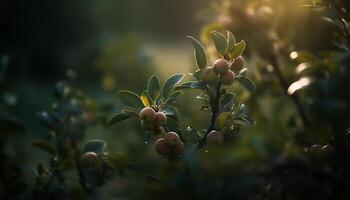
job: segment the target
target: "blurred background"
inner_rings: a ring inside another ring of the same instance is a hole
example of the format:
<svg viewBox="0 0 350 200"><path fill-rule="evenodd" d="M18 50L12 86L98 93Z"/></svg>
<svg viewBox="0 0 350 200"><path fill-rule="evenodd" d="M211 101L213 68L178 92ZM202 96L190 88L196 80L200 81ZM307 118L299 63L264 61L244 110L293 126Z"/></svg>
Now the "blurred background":
<svg viewBox="0 0 350 200"><path fill-rule="evenodd" d="M212 30L232 30L237 41L244 39L247 45L244 55L249 76L257 86L257 93L253 96L235 84L232 89L237 95L237 102L242 102L246 104L248 112L257 124L245 130L242 142L234 148L244 149L236 152L240 155L232 155L232 166L240 165L244 170L261 161L270 161L261 166L271 166L271 162L279 159L294 143L301 144L299 150L312 144L329 144L349 128L348 116L343 113L349 111L349 81L345 78L349 71L347 63L347 41L341 38L343 30L337 21L338 12L330 10L315 12L318 8L311 8L305 5L311 1L303 0L151 0L63 0L59 1L35 0L28 1L12 0L3 0L0 4L0 42L1 70L0 82L1 106L1 143L4 153L19 169L24 177L28 177L18 189L33 181L33 169L38 161L47 162L48 155L30 147L30 143L37 138L45 138L50 134L38 121L36 113L49 109L54 99L52 90L55 83L65 78L67 70L72 69L77 75L76 84L93 102L95 106L101 108L109 107L100 115L108 118L121 108L116 96L117 90L126 89L140 93L145 89L146 82L151 75L157 74L163 81L172 74L193 72L195 68L192 46L185 36L192 35L201 40L209 49L208 54L212 60L218 57L209 50L213 48L207 34ZM135 185L140 186L139 177L148 174L156 174L165 160L155 164L159 159L152 146L144 143L144 136L138 122L131 120L106 129L102 124L96 123L89 127L85 139L106 139L109 151L121 151L132 161L138 164L143 169L131 175L130 181L115 179L118 184L111 186L116 194L127 194L132 192ZM195 98L199 93L190 91L176 104L179 109L181 118L180 127L185 131L190 124L200 127L207 127L209 113L200 111ZM305 85L289 88L292 84L305 76L320 81L312 87L301 91ZM240 177L247 187L239 188L240 192L234 193L233 197L246 197L245 192L256 180L251 173L248 177ZM345 11L350 8L350 1L340 1ZM305 72L306 65L299 67L303 63L308 63L315 67ZM301 112L306 112L307 122L300 117ZM297 101L289 96L295 93L300 97ZM247 148L253 149L255 156L251 156ZM280 70L283 77L276 76L276 70ZM328 97L325 101L317 102L323 97ZM288 89L293 92L286 95ZM206 166L210 172L211 165ZM300 137L306 133L308 137Z"/></svg>

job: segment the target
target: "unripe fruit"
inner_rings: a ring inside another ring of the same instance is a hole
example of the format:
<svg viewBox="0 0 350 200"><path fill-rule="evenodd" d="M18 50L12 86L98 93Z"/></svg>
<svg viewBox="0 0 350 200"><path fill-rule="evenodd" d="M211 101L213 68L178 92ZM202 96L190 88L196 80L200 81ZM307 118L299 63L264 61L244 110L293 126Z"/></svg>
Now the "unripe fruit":
<svg viewBox="0 0 350 200"><path fill-rule="evenodd" d="M157 127L155 126L153 121L149 121L143 120L140 122L140 126L145 130L147 130L151 131L155 129Z"/></svg>
<svg viewBox="0 0 350 200"><path fill-rule="evenodd" d="M149 121L149 122L154 120L155 118L155 114L156 114L154 110L150 107L145 107L147 108L143 108L140 112L140 119L142 120Z"/></svg>
<svg viewBox="0 0 350 200"><path fill-rule="evenodd" d="M241 56L240 56L235 59L234 60L231 65L230 67L230 71L231 70L235 72L238 72L242 70L244 66L244 58Z"/></svg>
<svg viewBox="0 0 350 200"><path fill-rule="evenodd" d="M210 144L222 144L224 139L223 134L220 132L216 130L214 130L210 132L207 136L207 143Z"/></svg>
<svg viewBox="0 0 350 200"><path fill-rule="evenodd" d="M164 138L161 138L157 140L155 144L155 149L158 154L166 156L170 154L170 150L171 150L167 143L166 143Z"/></svg>
<svg viewBox="0 0 350 200"><path fill-rule="evenodd" d="M167 119L166 115L162 112L157 112L155 115L154 123L157 127L158 126L165 124Z"/></svg>
<svg viewBox="0 0 350 200"><path fill-rule="evenodd" d="M179 143L180 139L177 133L173 132L169 132L167 133L166 133L164 137L165 141L168 145L173 146L177 145Z"/></svg>
<svg viewBox="0 0 350 200"><path fill-rule="evenodd" d="M184 154L185 150L185 146L183 142L181 141L179 142L178 142L174 149L175 154L180 155Z"/></svg>
<svg viewBox="0 0 350 200"><path fill-rule="evenodd" d="M234 74L232 71L229 70L227 71L220 76L220 83L224 85L231 85L233 83L235 75Z"/></svg>
<svg viewBox="0 0 350 200"><path fill-rule="evenodd" d="M229 68L229 62L224 59L217 59L213 64L213 68L214 72L218 74L222 74L226 72Z"/></svg>
<svg viewBox="0 0 350 200"><path fill-rule="evenodd" d="M208 84L212 84L210 85L216 84L218 80L218 76L213 70L213 68L209 67L205 68L201 73L201 76L203 81Z"/></svg>
<svg viewBox="0 0 350 200"><path fill-rule="evenodd" d="M81 158L81 161L80 161L83 167L88 168L95 168L99 167L100 161L97 154L94 152L87 152L83 154Z"/></svg>

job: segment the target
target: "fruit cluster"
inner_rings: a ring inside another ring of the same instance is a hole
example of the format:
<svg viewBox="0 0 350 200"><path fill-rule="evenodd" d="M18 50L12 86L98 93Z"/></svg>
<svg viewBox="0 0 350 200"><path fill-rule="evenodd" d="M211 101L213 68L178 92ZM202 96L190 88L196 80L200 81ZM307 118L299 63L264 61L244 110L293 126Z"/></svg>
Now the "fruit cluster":
<svg viewBox="0 0 350 200"><path fill-rule="evenodd" d="M214 85L218 83L225 85L231 85L233 82L235 77L235 73L237 73L242 69L244 65L244 61L242 57L240 56L239 56L230 63L225 59L221 58L216 60L213 64L213 67L206 67L206 68L202 70L201 74L202 80L206 83L210 85Z"/></svg>
<svg viewBox="0 0 350 200"><path fill-rule="evenodd" d="M173 132L169 132L165 134L163 138L158 139L155 144L155 149L157 153L167 158L171 158L179 156L185 153L185 146L183 142L180 139L177 133Z"/></svg>
<svg viewBox="0 0 350 200"><path fill-rule="evenodd" d="M153 108L149 107L144 107L140 112L139 116L141 120L141 127L145 130L151 131L155 131L156 132L161 130L163 125L166 123L167 119L166 115L162 112L155 112L155 110Z"/></svg>

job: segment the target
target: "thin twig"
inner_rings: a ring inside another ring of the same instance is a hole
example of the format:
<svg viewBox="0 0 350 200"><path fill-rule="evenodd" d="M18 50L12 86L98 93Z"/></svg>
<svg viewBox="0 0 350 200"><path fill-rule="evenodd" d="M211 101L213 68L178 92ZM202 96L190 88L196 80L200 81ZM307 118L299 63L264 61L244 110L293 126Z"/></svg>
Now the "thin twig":
<svg viewBox="0 0 350 200"><path fill-rule="evenodd" d="M269 60L274 72L277 77L279 82L283 89L285 94L290 98L296 107L297 109L303 124L303 126L305 129L307 128L309 124L309 120L306 112L302 104L301 103L300 98L295 94L291 94L291 96L288 92L288 88L289 86L280 69L280 66L278 62L275 54L271 54L270 56L270 60Z"/></svg>
<svg viewBox="0 0 350 200"><path fill-rule="evenodd" d="M210 124L205 134L198 143L196 148L198 149L203 147L205 145L207 136L214 128L216 119L219 111L219 101L221 94L221 90L220 92L221 86L220 82L217 86L215 96L211 98L211 108L212 112ZM210 92L208 91L207 91L208 93Z"/></svg>

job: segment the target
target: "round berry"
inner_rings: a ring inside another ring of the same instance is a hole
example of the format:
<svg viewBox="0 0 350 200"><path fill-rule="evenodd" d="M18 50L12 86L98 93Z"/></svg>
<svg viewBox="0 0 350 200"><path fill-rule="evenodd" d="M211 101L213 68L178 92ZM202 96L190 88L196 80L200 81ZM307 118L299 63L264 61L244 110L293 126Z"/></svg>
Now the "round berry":
<svg viewBox="0 0 350 200"><path fill-rule="evenodd" d="M218 79L218 75L214 72L213 68L209 67L206 68L202 70L204 71L201 72L201 76L203 81L204 82L208 84L213 85L217 83Z"/></svg>
<svg viewBox="0 0 350 200"><path fill-rule="evenodd" d="M180 155L184 154L185 150L185 146L183 142L181 141L177 143L174 149L175 154Z"/></svg>
<svg viewBox="0 0 350 200"><path fill-rule="evenodd" d="M210 132L207 136L207 143L210 144L222 144L224 139L223 134L220 132L216 130L214 130Z"/></svg>
<svg viewBox="0 0 350 200"><path fill-rule="evenodd" d="M165 141L165 139L163 138L161 138L157 140L155 144L155 149L157 153L161 155L166 156L170 154L170 150L171 150L170 148Z"/></svg>
<svg viewBox="0 0 350 200"><path fill-rule="evenodd" d="M244 66L244 60L242 56L240 56L235 59L234 60L231 65L230 67L230 71L231 70L235 72L238 72L242 70Z"/></svg>
<svg viewBox="0 0 350 200"><path fill-rule="evenodd" d="M83 154L81 158L81 163L83 167L90 168L97 168L99 166L100 162L100 161L97 154L94 152L87 152Z"/></svg>
<svg viewBox="0 0 350 200"><path fill-rule="evenodd" d="M213 64L213 69L216 74L222 74L226 72L229 68L229 62L224 59L217 59Z"/></svg>
<svg viewBox="0 0 350 200"><path fill-rule="evenodd" d="M220 83L224 85L231 85L233 83L235 75L232 71L229 70L227 71L220 76Z"/></svg>
<svg viewBox="0 0 350 200"><path fill-rule="evenodd" d="M154 109L153 109L150 107L145 107L147 108L143 108L140 112L140 119L142 120L149 121L153 121L155 118L156 113L155 113Z"/></svg>
<svg viewBox="0 0 350 200"><path fill-rule="evenodd" d="M164 138L167 144L171 146L174 146L178 144L180 140L180 139L177 133L173 132L169 132L165 134Z"/></svg>
<svg viewBox="0 0 350 200"><path fill-rule="evenodd" d="M162 112L157 112L155 115L154 123L157 127L158 126L165 124L167 119L166 115Z"/></svg>

